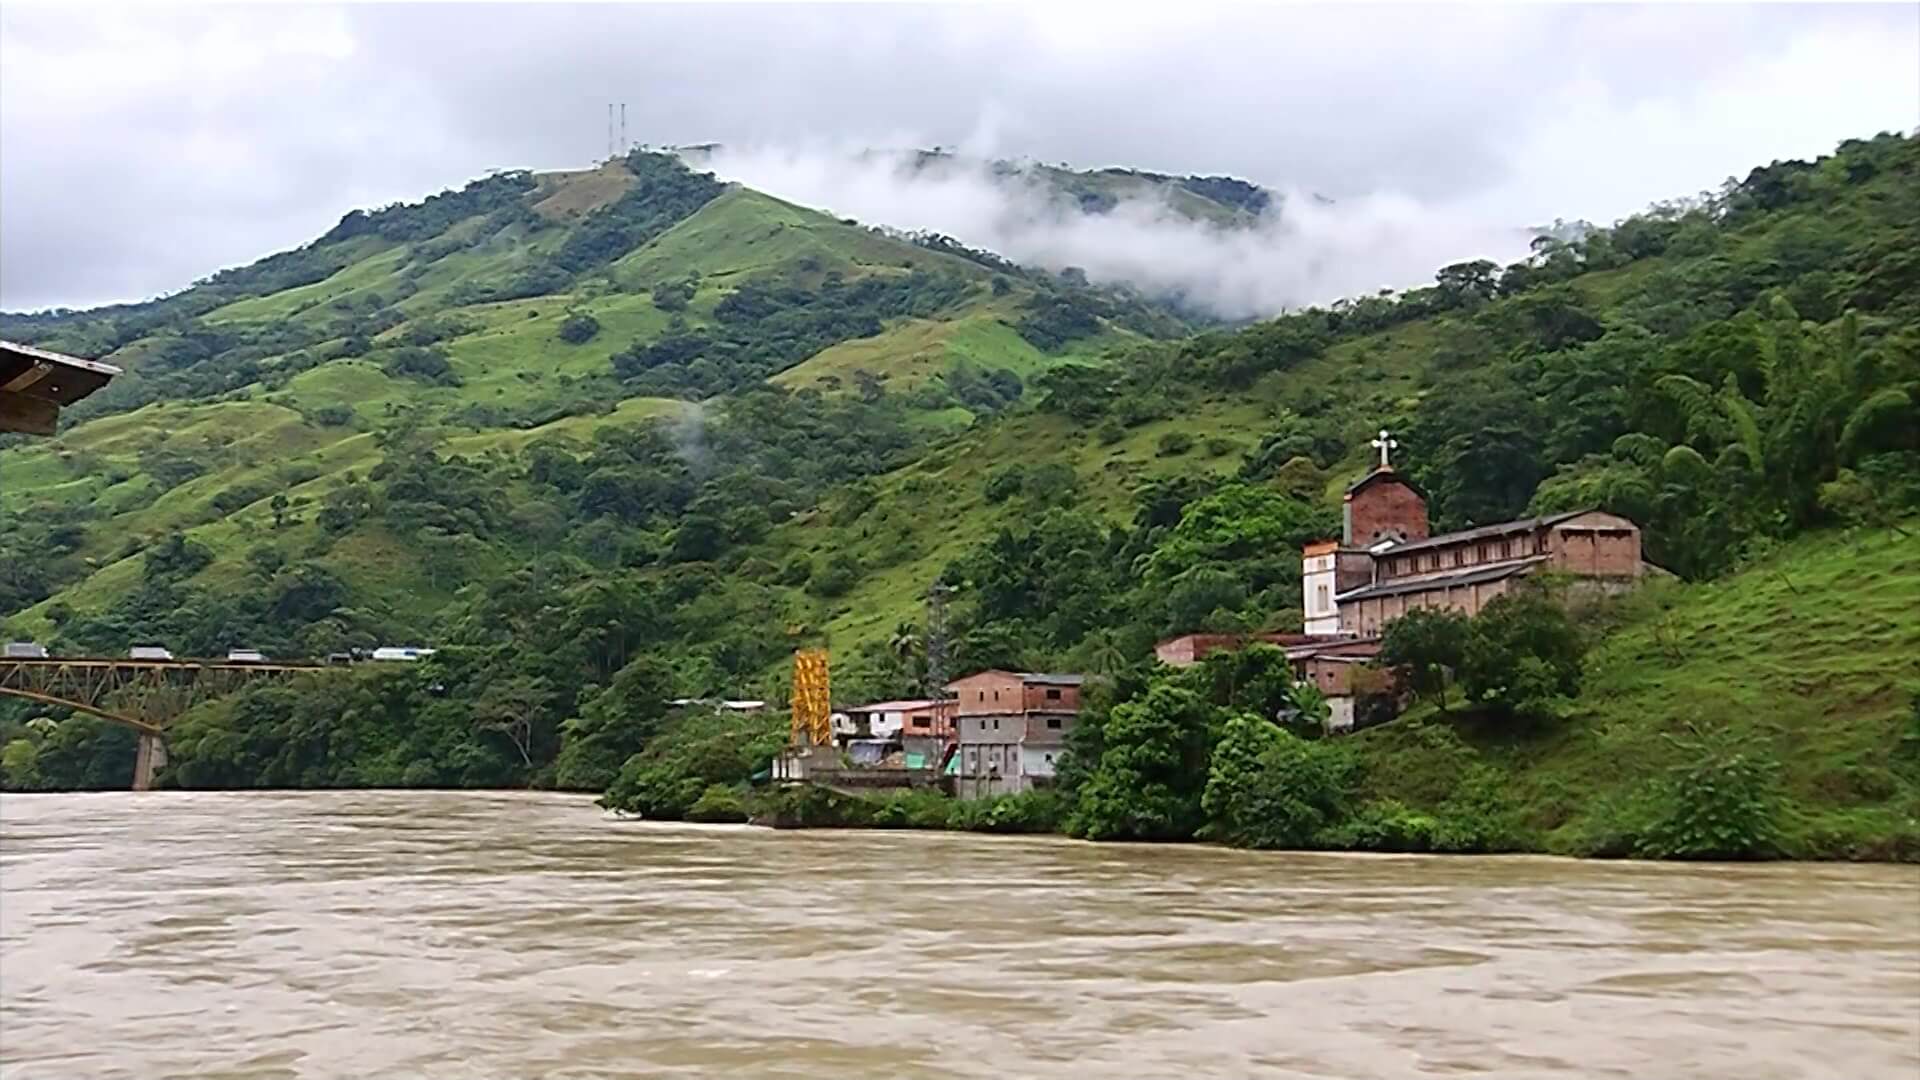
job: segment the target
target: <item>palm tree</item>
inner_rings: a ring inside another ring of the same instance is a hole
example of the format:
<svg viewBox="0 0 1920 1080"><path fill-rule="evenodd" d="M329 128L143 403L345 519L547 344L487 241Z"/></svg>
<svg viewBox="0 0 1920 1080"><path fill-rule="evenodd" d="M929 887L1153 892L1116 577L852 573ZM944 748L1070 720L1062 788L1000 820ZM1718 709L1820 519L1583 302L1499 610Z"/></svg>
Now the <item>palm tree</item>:
<svg viewBox="0 0 1920 1080"><path fill-rule="evenodd" d="M922 641L917 627L910 620L898 623L888 641L888 648L891 654L904 664L910 664L922 647Z"/></svg>

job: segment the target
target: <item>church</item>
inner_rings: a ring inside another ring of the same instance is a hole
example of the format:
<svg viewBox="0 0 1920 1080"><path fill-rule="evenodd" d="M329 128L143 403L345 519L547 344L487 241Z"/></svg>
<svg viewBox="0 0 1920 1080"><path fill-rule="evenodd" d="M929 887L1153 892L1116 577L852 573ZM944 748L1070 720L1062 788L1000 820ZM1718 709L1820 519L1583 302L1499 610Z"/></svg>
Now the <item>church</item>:
<svg viewBox="0 0 1920 1080"><path fill-rule="evenodd" d="M1373 638L1395 618L1417 608L1451 608L1472 616L1529 574L1545 572L1570 576L1591 587L1613 592L1631 587L1645 573L1639 528L1628 519L1592 509L1517 520L1430 536L1425 496L1391 465L1389 454L1398 444L1383 430L1373 444L1380 452L1379 464L1344 493L1342 536L1303 547L1304 630L1310 635Z"/></svg>

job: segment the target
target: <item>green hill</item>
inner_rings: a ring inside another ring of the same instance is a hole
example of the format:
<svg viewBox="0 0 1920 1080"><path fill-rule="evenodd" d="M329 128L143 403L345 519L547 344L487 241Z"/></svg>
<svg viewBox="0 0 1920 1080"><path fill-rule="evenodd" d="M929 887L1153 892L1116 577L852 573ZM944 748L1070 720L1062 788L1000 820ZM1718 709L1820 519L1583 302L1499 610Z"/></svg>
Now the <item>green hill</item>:
<svg viewBox="0 0 1920 1080"><path fill-rule="evenodd" d="M0 510L8 515L9 552L30 547L39 526L85 519L88 533L0 596L12 613L60 588L59 602L84 611L115 601L139 578L138 550L178 531L213 552L208 581L233 572L278 495L301 517L328 492L379 466L390 431L404 425L459 453L511 452L543 439L589 440L598 428L686 414L697 400L775 376L782 384L852 391L860 384L918 390L912 427L940 431L1020 399L1023 379L1069 358L1091 358L1111 345L1184 330L1182 322L1135 299L1066 284L945 242L922 245L693 174L672 159L640 153L581 173L496 175L414 205L351 214L315 244L218 275L163 300L94 311L0 316L5 336L106 359L127 369L112 387L77 408L59 439L0 450ZM376 540L316 558L355 588L365 582L383 610L424 615L446 599L416 573L370 570L350 549L392 554ZM301 534L282 512L275 545L291 551ZM948 378L979 384L994 375L999 387L955 396ZM51 629L30 612L26 632Z"/></svg>
<svg viewBox="0 0 1920 1080"><path fill-rule="evenodd" d="M1769 559L1839 590L1853 573L1911 575L1911 562L1797 539L1902 520L1920 497L1920 141L1886 134L1813 162L1775 162L1702 202L1669 205L1572 239L1543 238L1526 261L1450 265L1427 287L1288 314L1243 330L1198 332L1142 298L1022 269L943 237L900 238L717 183L650 154L584 173L496 176L416 205L350 215L316 244L216 276L172 298L102 311L5 317L0 332L129 366L57 439L0 448L0 605L8 630L69 650L114 651L151 639L197 654L242 644L293 656L409 639L448 646L438 682L465 713L394 690L393 723L437 717L420 782L601 784L651 730L647 694L783 697L786 659L796 643L829 643L838 700L912 693L926 680L929 587L948 585L950 664L1129 672L1159 636L1192 630L1298 626L1299 544L1335 528L1339 491L1365 467L1370 434L1391 426L1441 528L1598 504L1643 524L1648 557L1686 580L1666 626L1713 625L1722 589L1763 596ZM1745 659L1709 640L1649 666L1631 623L1600 638L1573 727L1512 753L1541 784L1585 785L1605 759L1586 746L1622 707L1646 712L1645 746L1718 686L1743 679ZM1889 608L1884 626L1854 627L1818 656L1836 739L1811 751L1838 760L1880 744L1912 665L1911 623ZM349 782L357 766L317 750L287 782ZM1755 669L1749 702L1770 701L1797 684ZM1565 841L1590 812L1573 808L1534 823ZM533 746L508 745L491 717L527 717ZM261 775L237 749L222 782ZM1847 658L1888 657L1872 675Z"/></svg>

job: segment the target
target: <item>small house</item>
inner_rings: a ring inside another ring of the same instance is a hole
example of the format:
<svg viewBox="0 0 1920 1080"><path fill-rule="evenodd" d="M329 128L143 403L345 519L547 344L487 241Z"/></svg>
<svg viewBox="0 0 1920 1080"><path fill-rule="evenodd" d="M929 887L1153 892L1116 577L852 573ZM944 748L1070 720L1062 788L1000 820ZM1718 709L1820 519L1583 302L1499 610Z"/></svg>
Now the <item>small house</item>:
<svg viewBox="0 0 1920 1080"><path fill-rule="evenodd" d="M1085 677L1080 675L1013 672L989 669L948 683L953 699L956 750L950 766L957 796L964 798L1016 793L1051 784L1065 747L1065 738L1077 719Z"/></svg>

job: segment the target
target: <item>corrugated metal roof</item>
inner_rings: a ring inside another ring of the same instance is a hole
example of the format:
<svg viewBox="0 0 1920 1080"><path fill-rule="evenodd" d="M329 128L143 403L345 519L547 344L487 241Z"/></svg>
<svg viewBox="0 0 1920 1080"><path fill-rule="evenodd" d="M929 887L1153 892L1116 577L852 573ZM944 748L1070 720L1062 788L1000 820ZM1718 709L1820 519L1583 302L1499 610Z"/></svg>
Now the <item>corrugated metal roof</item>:
<svg viewBox="0 0 1920 1080"><path fill-rule="evenodd" d="M1085 682L1086 676L1075 674L1021 673L1020 677L1027 682L1045 685L1080 686Z"/></svg>
<svg viewBox="0 0 1920 1080"><path fill-rule="evenodd" d="M1532 556L1527 558L1416 578L1400 579L1364 587L1336 597L1336 604L1342 604L1367 599L1477 584L1499 580L1525 571L1547 560L1547 556Z"/></svg>
<svg viewBox="0 0 1920 1080"><path fill-rule="evenodd" d="M854 712L911 711L932 708L944 703L951 703L953 699L936 700L932 699L912 699L887 701L843 707L843 711Z"/></svg>
<svg viewBox="0 0 1920 1080"><path fill-rule="evenodd" d="M1583 514L1594 512L1594 507L1552 515L1522 519L1443 534L1425 539L1396 544L1379 553L1385 555L1393 555L1477 540L1515 532L1529 531L1550 526Z"/></svg>
<svg viewBox="0 0 1920 1080"><path fill-rule="evenodd" d="M1046 685L1077 686L1084 684L1087 677L1079 674L1056 674L1007 671L1003 669L984 669L951 681L946 685L950 689L967 680L984 675L995 674L1015 677L1025 682Z"/></svg>
<svg viewBox="0 0 1920 1080"><path fill-rule="evenodd" d="M86 396L107 383L112 377L121 373L121 369L113 365L71 356L25 344L0 341L0 390L22 394L64 406Z"/></svg>

